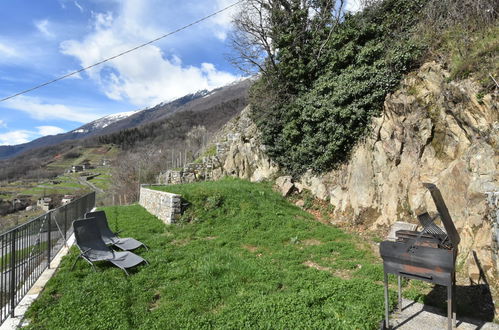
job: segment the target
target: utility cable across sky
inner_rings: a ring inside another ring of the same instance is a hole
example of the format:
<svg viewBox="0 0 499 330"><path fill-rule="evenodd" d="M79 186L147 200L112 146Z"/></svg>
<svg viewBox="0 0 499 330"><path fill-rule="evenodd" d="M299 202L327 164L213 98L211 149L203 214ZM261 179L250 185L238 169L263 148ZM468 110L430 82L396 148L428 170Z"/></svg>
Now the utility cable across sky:
<svg viewBox="0 0 499 330"><path fill-rule="evenodd" d="M182 31L192 26L202 22L227 10L245 1L246 0L240 0L209 15L197 20L193 22L161 36L142 44L110 57L88 66L78 70L69 73L52 80L46 82L25 90L19 92L1 99L0 98L0 102L2 102L27 93L46 86L69 77L80 73L117 58L156 42L167 37Z"/></svg>

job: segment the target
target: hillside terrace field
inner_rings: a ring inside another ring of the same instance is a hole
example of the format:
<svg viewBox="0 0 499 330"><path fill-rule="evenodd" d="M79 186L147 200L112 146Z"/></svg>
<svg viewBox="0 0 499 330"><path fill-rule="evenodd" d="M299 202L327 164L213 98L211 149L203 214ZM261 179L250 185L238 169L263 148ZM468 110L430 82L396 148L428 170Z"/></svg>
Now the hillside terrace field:
<svg viewBox="0 0 499 330"><path fill-rule="evenodd" d="M89 264L80 259L72 272L70 268L77 255L77 249L73 247L69 255L64 258L60 268L28 313L31 329L111 329L248 328L289 328L370 329L378 327L383 314L382 266L366 242L337 228L320 223L312 216L284 199L272 190L270 184L256 184L234 179L226 179L221 181L171 186L163 189L180 194L191 204L178 224L167 226L138 205L104 208L113 230L121 230L121 237L134 237L148 245L150 250L140 249L135 251L151 264L137 267L128 278L123 271L106 263L98 264L99 272L94 272Z"/></svg>
<svg viewBox="0 0 499 330"><path fill-rule="evenodd" d="M10 200L20 195L31 195L33 200L52 194L73 194L79 190L88 191L89 187L80 183L78 178L82 173L66 173L72 166L79 164L85 161L89 161L95 168L84 171L91 174L101 174L92 180L95 185L102 189L108 189L111 180L110 175L111 168L106 166L99 166L103 159L115 159L119 150L115 147L105 145L97 148L90 148L76 147L69 152L78 156L74 158L67 158L63 155L57 155L50 164L45 167L50 170L57 170L64 173L52 179L42 179L22 180L0 183L0 198Z"/></svg>
<svg viewBox="0 0 499 330"><path fill-rule="evenodd" d="M46 167L47 170L52 170L61 173L61 174L51 179L45 178L20 179L10 182L6 181L0 182L0 199L11 201L17 198L30 199L34 204L41 197L57 195L75 195L80 196L92 190L90 186L85 183L85 179L80 178L83 172L76 173L66 173L74 165L78 165L85 161L89 161L95 168L85 170L84 172L91 175L100 174L88 181L101 190L108 190L111 182L111 174L112 168L109 166L101 166L103 160L114 160L119 150L117 147L105 145L100 147L91 147L89 148L77 147L68 152L78 157L67 157L67 155L57 155ZM10 226L15 225L42 214L38 209L34 211L24 211L8 214L0 218L0 227L4 230Z"/></svg>

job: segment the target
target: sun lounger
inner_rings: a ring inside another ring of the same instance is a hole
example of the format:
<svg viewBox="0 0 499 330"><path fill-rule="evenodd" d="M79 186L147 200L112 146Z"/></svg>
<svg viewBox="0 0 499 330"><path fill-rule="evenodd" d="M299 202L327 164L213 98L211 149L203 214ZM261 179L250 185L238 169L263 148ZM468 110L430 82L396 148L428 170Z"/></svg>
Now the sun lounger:
<svg viewBox="0 0 499 330"><path fill-rule="evenodd" d="M108 261L120 268L128 275L128 273L126 269L134 267L143 262L147 264L147 261L141 257L131 252L118 252L114 251L106 245L102 239L97 222L96 218L88 218L74 221L73 225L76 242L76 244L81 252L75 261L72 268L73 269L80 257L84 259L91 264L95 271L96 270L94 262L99 261Z"/></svg>
<svg viewBox="0 0 499 330"><path fill-rule="evenodd" d="M105 212L103 211L97 211L95 212L89 212L85 214L85 218L95 218L101 234L102 240L108 245L113 245L124 251L130 251L135 249L143 245L147 250L147 246L143 243L133 238L120 238L110 229Z"/></svg>

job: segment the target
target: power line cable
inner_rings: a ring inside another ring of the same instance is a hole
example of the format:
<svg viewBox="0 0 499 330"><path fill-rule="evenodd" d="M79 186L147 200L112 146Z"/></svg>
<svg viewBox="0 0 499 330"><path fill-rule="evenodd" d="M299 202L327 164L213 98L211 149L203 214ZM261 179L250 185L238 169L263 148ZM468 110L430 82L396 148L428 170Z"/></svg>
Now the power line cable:
<svg viewBox="0 0 499 330"><path fill-rule="evenodd" d="M227 10L245 1L246 0L240 0L211 14L182 27L161 36L147 42L103 60L78 70L69 73L52 80L22 91L4 98L0 99L0 102L2 102L43 87L56 82L77 74L117 58L144 47L160 40L164 38L179 32L199 23L206 20Z"/></svg>

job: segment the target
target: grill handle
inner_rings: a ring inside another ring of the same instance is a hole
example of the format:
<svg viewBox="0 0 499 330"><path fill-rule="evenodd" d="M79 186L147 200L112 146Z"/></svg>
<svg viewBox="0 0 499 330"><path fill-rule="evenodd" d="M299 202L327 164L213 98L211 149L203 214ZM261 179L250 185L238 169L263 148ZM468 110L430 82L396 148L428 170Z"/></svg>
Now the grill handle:
<svg viewBox="0 0 499 330"><path fill-rule="evenodd" d="M410 276L423 279L426 280L432 280L433 278L433 276L428 276L420 275L409 273L404 272L400 272L398 273L402 276Z"/></svg>

